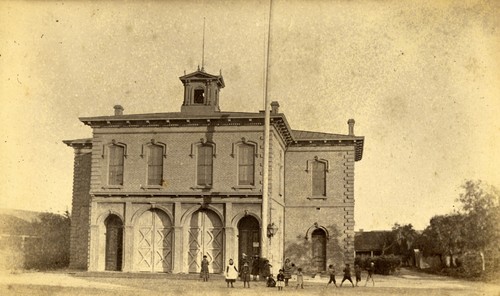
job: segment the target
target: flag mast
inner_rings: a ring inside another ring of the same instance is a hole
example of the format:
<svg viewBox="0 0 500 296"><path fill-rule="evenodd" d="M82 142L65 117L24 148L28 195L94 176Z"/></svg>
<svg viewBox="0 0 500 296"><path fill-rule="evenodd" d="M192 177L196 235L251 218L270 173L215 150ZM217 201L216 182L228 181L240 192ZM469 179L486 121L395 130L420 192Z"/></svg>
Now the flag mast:
<svg viewBox="0 0 500 296"><path fill-rule="evenodd" d="M270 0L269 5L268 32L267 30L267 41L265 58L264 79L264 102L265 106L264 139L263 175L262 190L262 212L261 219L262 223L261 228L261 257L268 258L269 252L268 252L267 229L269 222L269 157L270 135L270 106L268 94L269 70L270 39L271 31L271 22L272 0Z"/></svg>

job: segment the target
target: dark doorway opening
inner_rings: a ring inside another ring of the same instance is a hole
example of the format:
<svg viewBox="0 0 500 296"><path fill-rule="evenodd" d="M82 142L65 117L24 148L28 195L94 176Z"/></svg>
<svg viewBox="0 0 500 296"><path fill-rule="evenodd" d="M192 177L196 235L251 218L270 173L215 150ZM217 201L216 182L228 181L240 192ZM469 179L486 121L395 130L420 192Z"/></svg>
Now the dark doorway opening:
<svg viewBox="0 0 500 296"><path fill-rule="evenodd" d="M118 216L114 215L110 215L105 221L106 231L106 240L105 263L105 270L112 271L122 271L122 263L123 241L123 224L121 220Z"/></svg>

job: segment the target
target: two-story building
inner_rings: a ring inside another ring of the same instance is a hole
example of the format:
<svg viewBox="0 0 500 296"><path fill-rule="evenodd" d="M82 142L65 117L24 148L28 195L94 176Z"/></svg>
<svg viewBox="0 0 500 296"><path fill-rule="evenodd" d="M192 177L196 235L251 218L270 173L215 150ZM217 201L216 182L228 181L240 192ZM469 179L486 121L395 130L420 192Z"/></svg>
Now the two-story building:
<svg viewBox="0 0 500 296"><path fill-rule="evenodd" d="M202 70L180 77L184 87L184 98L180 112L124 115L122 106L115 106L115 115L79 118L82 122L92 128L93 138L63 141L75 150L71 238L70 267L92 271L116 270L130 272L165 272L180 273L199 272L203 254L208 257L211 273L221 273L230 257L238 263L243 253L249 256L258 255L269 259L276 272L287 256L306 271L324 271L329 264L342 265L354 261L354 163L362 158L364 137L354 136L354 120L348 120L348 135L292 130L276 101L271 104L269 164L263 164L265 112L224 112L219 109L219 94L225 84L222 76L209 74ZM267 212L262 213L263 193L263 165L269 167ZM268 225L262 225L263 214L267 217Z"/></svg>

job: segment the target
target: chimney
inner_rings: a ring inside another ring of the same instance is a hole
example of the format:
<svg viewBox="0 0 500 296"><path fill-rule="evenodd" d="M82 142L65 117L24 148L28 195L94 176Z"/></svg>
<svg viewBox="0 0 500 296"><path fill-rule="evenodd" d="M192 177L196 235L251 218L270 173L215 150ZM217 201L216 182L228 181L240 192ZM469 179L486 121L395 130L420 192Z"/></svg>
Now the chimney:
<svg viewBox="0 0 500 296"><path fill-rule="evenodd" d="M354 128L355 120L353 119L349 119L347 123L348 123L349 129L349 134L350 136L354 136Z"/></svg>
<svg viewBox="0 0 500 296"><path fill-rule="evenodd" d="M115 116L122 115L123 115L124 108L120 105L115 105L114 108L114 114Z"/></svg>
<svg viewBox="0 0 500 296"><path fill-rule="evenodd" d="M271 104L271 114L278 114L279 112L279 106L280 106L278 102L279 101L273 101Z"/></svg>

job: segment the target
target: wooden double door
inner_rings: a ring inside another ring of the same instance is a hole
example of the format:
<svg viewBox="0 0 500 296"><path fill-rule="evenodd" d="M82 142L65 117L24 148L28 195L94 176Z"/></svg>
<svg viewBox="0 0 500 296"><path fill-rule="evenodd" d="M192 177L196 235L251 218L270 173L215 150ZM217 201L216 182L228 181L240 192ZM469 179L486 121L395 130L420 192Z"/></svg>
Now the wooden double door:
<svg viewBox="0 0 500 296"><path fill-rule="evenodd" d="M188 254L188 260L189 272L194 273L200 272L201 268L201 262L205 254L209 263L209 269L210 273L222 273L224 268L223 261L223 225L221 220L216 213L210 210L199 210L192 214L188 232L188 243L189 247Z"/></svg>
<svg viewBox="0 0 500 296"><path fill-rule="evenodd" d="M172 224L169 217L162 211L154 209L143 212L136 225L136 240L137 244L136 251L136 270L144 272L168 272L172 270Z"/></svg>

